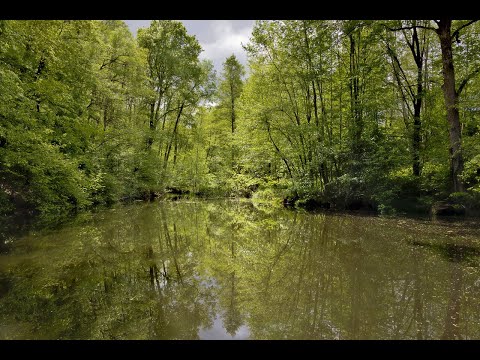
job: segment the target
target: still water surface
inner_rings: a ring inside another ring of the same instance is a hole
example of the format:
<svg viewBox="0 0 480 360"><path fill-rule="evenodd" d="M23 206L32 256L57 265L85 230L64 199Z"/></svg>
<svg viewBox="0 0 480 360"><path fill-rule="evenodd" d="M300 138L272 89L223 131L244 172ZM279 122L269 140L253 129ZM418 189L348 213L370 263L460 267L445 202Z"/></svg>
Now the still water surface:
<svg viewBox="0 0 480 360"><path fill-rule="evenodd" d="M133 204L82 216L54 230L31 231L26 236L6 238L0 256L0 339L480 339L480 227L474 222L449 222L317 213L313 214L283 209L259 208L247 202L217 201L177 201Z"/></svg>

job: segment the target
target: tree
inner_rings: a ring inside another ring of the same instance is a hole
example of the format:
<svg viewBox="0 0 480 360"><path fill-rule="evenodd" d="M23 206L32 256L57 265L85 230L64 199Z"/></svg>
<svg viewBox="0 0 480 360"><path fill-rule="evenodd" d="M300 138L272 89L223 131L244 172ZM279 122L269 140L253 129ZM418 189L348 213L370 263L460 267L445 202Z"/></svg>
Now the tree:
<svg viewBox="0 0 480 360"><path fill-rule="evenodd" d="M472 76L478 72L478 69L473 73L464 79L458 88L456 88L455 73L452 50L452 42L459 37L460 31L477 20L467 22L460 25L452 32L452 18L445 18L434 22L439 26L435 30L439 38L442 52L442 66L444 83L442 87L444 96L447 113L447 120L449 124L449 131L451 166L452 192L459 192L464 191L464 184L462 178L464 163L462 151L461 130L458 105L459 101L459 97L467 82Z"/></svg>
<svg viewBox="0 0 480 360"><path fill-rule="evenodd" d="M211 61L200 59L202 47L179 20L155 20L135 38L122 20L68 20L0 21L0 213L11 213L18 209L41 213L75 211L128 198L148 199L169 191L207 196L240 196L298 202L299 206L333 206L352 209L365 208L387 211L431 208L433 201L462 196L473 204L480 185L479 79L480 61L479 22L446 19L434 20L385 21L367 20L293 20L257 21L245 49L249 57L249 76L234 54L225 59L220 79L216 79ZM467 194L450 194L466 190Z"/></svg>
<svg viewBox="0 0 480 360"><path fill-rule="evenodd" d="M420 152L421 142L422 120L421 114L423 101L425 95L424 90L425 76L426 72L424 68L426 62L426 58L428 43L427 30L417 27L417 20L410 21L412 29L403 29L402 34L405 41L409 48L415 64L416 70L416 74L413 80L409 78L394 47L387 41L387 51L392 60L392 66L396 81L400 92L408 110L408 116L413 118L413 124L407 119L405 119L407 130L411 130L412 156L412 171L414 176L419 177L421 172ZM423 20L419 25L426 24Z"/></svg>
<svg viewBox="0 0 480 360"><path fill-rule="evenodd" d="M189 76L198 71L198 58L201 48L194 36L188 35L185 28L181 22L168 20L153 20L148 29L139 29L138 36L138 41L141 46L147 49L148 71L153 93L150 102L150 111L149 128L153 133L157 128L161 119L161 129L165 130L168 115L173 114L173 119L179 119L182 113L184 105L182 97L175 97L185 86L190 80ZM152 145L154 139L152 135L148 140L148 146Z"/></svg>
<svg viewBox="0 0 480 360"><path fill-rule="evenodd" d="M147 149L151 148L156 137L158 139L157 148L162 160L162 172L161 179L166 179L166 172L173 147L175 160L178 147L180 123L188 108L194 108L200 100L210 97L212 92L211 79L212 66L205 63L200 62L199 57L201 47L196 38L188 34L182 23L178 21L168 20L153 20L148 29L140 29L138 35L138 43L147 50L148 71L152 93L148 101L150 106L149 125L150 133L147 140Z"/></svg>
<svg viewBox="0 0 480 360"><path fill-rule="evenodd" d="M455 69L454 65L452 43L460 37L460 31L478 20L473 20L460 22L455 30L452 30L452 18L445 17L439 20L434 20L437 26L436 28L431 26L423 25L419 27L435 31L438 36L441 48L443 83L442 88L444 97L447 116L447 121L449 126L450 158L451 191L456 192L464 191L464 186L462 178L464 163L462 151L461 130L459 111L459 97L462 91L469 80L480 71L480 68L476 69L466 77L457 88L455 77ZM398 28L398 30L412 28L411 26Z"/></svg>
<svg viewBox="0 0 480 360"><path fill-rule="evenodd" d="M50 213L79 210L95 205L112 203L121 199L147 197L167 186L163 175L172 158L175 166L180 149L188 150L192 138L186 134L193 131L198 104L212 95L215 86L212 63L198 59L201 48L196 39L188 34L180 22L154 22L150 31L140 32L140 43L145 43L146 47L140 47L124 22L115 20L36 21L1 21L0 26L0 93L0 212L10 213L16 210ZM156 151L145 147L145 138L155 140Z"/></svg>
<svg viewBox="0 0 480 360"><path fill-rule="evenodd" d="M219 94L220 106L221 106L227 109L231 125L231 129L232 135L235 131L236 111L236 102L242 92L243 82L242 78L245 74L244 66L239 62L233 53L231 56L227 58L223 64L223 68L222 79L219 88Z"/></svg>

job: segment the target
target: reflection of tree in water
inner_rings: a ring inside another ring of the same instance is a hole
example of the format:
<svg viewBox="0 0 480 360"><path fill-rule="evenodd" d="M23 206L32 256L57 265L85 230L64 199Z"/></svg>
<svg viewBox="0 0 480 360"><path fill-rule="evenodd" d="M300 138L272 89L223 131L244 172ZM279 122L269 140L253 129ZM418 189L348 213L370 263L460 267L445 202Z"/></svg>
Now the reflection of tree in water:
<svg viewBox="0 0 480 360"><path fill-rule="evenodd" d="M91 223L75 228L68 228L55 234L26 239L17 246L17 265L12 268L14 275L12 289L0 304L0 319L19 328L28 323L30 328L27 338L94 338L125 339L197 338L198 328L212 324L214 299L193 276L196 258L186 255L192 250L187 238L177 236L177 226L152 206L134 206L128 208L102 213ZM31 250L35 256L29 257ZM8 315L14 311L15 317ZM189 281L183 281L185 275Z"/></svg>
<svg viewBox="0 0 480 360"><path fill-rule="evenodd" d="M235 275L235 271L233 271L228 282L226 285L230 287L229 295L230 299L228 306L224 310L223 323L226 330L233 337L243 323L243 317L238 305L237 297L238 295L235 284L236 280Z"/></svg>
<svg viewBox="0 0 480 360"><path fill-rule="evenodd" d="M29 236L16 242L11 254L0 263L5 285L0 303L0 337L5 338L196 339L200 329L211 327L215 318L221 316L225 330L233 337L242 325L248 327L252 338L281 339L383 338L387 339L480 338L480 306L477 300L479 271L475 261L477 254L471 249L453 246L439 250L411 245L406 241L415 229L395 226L395 220L373 218L302 213L280 209L266 213L247 204L222 202L176 203L142 204L100 212L90 222L65 227L55 232ZM430 237L429 233L418 232L415 237Z"/></svg>
<svg viewBox="0 0 480 360"><path fill-rule="evenodd" d="M473 307L468 303L468 299L474 297L466 291L467 287L471 290L475 289L478 281L470 282L466 272L467 264L475 264L474 260L480 253L478 247L466 245L461 243L448 242L444 243L427 245L430 249L438 253L448 261L445 279L445 303L442 307L444 311L444 318L442 331L440 337L442 339L453 339L472 338L465 333L472 320L478 319L478 315L468 316L471 311L475 312L475 307L478 312L478 305ZM474 323L473 326L478 325Z"/></svg>
<svg viewBox="0 0 480 360"><path fill-rule="evenodd" d="M236 268L239 266L236 252L237 242L242 242L240 233L245 230L247 210L241 204L233 204L231 208L225 207L220 210L212 208L210 209L209 222L210 228L215 230L207 232L215 242L217 246L213 255L217 261L212 265L213 275L217 284L218 310L221 315L223 326L228 334L233 337L244 322L244 314L242 313L240 297L238 286L240 279L236 273Z"/></svg>
<svg viewBox="0 0 480 360"><path fill-rule="evenodd" d="M263 259L272 259L259 276L262 280L262 296L250 308L249 325L255 337L262 338L381 338L418 338L440 338L443 332L444 305L449 297L451 313L458 313L458 303L451 299L462 293L462 281L456 272L452 282L447 282L449 265L441 260L434 252L409 246L406 240L414 229L409 228L403 231L378 224L378 219L342 217L331 216L324 219L317 217L315 224L302 218L292 227L292 223L286 226L294 235L277 233L279 243L290 244L287 248L279 246L256 256ZM479 320L472 320L469 330L469 338L478 336ZM478 319L479 307L473 301L468 310L474 315L469 319ZM469 279L471 287L476 282L474 273L478 274L478 267ZM447 283L454 284L453 289L446 288ZM259 288L258 281L251 288ZM252 273L248 279L256 279ZM388 226L388 220L382 220ZM455 321L455 316L448 316Z"/></svg>
<svg viewBox="0 0 480 360"><path fill-rule="evenodd" d="M445 320L445 328L443 333L441 339L461 339L461 330L460 317L463 288L463 281L464 279L462 262L468 253L469 248L462 246L457 246L453 244L447 244L444 251L444 254L450 262L450 267L449 292L449 296Z"/></svg>
<svg viewBox="0 0 480 360"><path fill-rule="evenodd" d="M414 292L413 296L414 300L414 318L416 329L416 340L423 340L425 336L426 332L426 325L424 311L424 297L422 292L423 286L423 279L424 275L420 272L422 271L419 262L421 261L419 252L414 252L412 258L413 262L414 284Z"/></svg>
<svg viewBox="0 0 480 360"><path fill-rule="evenodd" d="M362 279L363 272L362 265L362 249L360 243L354 242L349 246L351 247L350 254L350 268L349 272L351 288L350 287L351 297L350 331L349 339L357 339L361 336L360 329L362 302L363 298L362 293L364 289L364 285Z"/></svg>
<svg viewBox="0 0 480 360"><path fill-rule="evenodd" d="M236 278L235 269L229 274L231 275L226 277L226 281L223 285L223 290L226 294L226 304L223 304L224 308L223 323L228 334L234 337L237 331L243 323L243 317L239 308L238 299L238 293L236 285ZM239 229L239 227L236 223L232 222L231 227L232 231L231 232L231 261L235 262L236 258L235 249L236 233Z"/></svg>

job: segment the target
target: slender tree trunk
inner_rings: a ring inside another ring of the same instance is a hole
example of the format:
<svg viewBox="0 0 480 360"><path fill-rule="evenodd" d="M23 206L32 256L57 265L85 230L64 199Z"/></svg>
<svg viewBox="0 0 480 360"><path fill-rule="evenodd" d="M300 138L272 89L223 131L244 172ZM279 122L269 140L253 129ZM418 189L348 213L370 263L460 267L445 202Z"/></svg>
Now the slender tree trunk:
<svg viewBox="0 0 480 360"><path fill-rule="evenodd" d="M150 149L153 143L153 133L155 129L154 115L155 113L155 102L151 102L153 103L150 103L150 110L149 127L150 131L147 140L147 145L146 143L147 150Z"/></svg>
<svg viewBox="0 0 480 360"><path fill-rule="evenodd" d="M438 24L438 28L436 31L439 37L442 55L443 73L443 77L444 83L442 87L447 113L447 120L449 125L450 157L450 173L452 181L452 192L458 192L464 191L464 185L461 176L464 167L461 143L461 131L458 104L458 94L455 85L455 75L452 52L452 44L451 29L452 19L441 19Z"/></svg>
<svg viewBox="0 0 480 360"><path fill-rule="evenodd" d="M232 135L235 131L235 98L233 88L233 80L230 87L231 93L231 127Z"/></svg>
<svg viewBox="0 0 480 360"><path fill-rule="evenodd" d="M424 80L425 48L426 39L423 33L423 41L420 40L416 25L416 21L414 21L413 32L411 36L411 41L408 34L403 30L403 34L406 42L410 49L417 68L416 91L413 91L413 85L410 84L398 58L393 49L387 44L388 52L391 58L394 73L402 99L402 107L405 124L408 132L410 126L409 117L410 103L413 108L413 125L411 142L412 146L412 171L414 176L418 177L421 173L420 151L421 141L421 130L422 126L421 115L423 103Z"/></svg>
<svg viewBox="0 0 480 360"><path fill-rule="evenodd" d="M349 34L350 44L350 88L351 110L353 121L353 143L354 150L359 150L360 141L363 128L359 97L360 91L359 81L358 66L358 61L356 51L356 43L354 38L354 34Z"/></svg>
<svg viewBox="0 0 480 360"><path fill-rule="evenodd" d="M173 161L173 165L175 168L177 158L178 144L178 138L177 133L175 133L174 144L174 152Z"/></svg>
<svg viewBox="0 0 480 360"><path fill-rule="evenodd" d="M412 136L413 144L413 176L420 176L421 172L420 154L421 136L421 115L423 95L423 86L424 76L423 72L425 45L425 37L421 46L416 26L413 30L412 44L411 48L417 68L417 87L416 96L414 99L414 115L413 138Z"/></svg>
<svg viewBox="0 0 480 360"><path fill-rule="evenodd" d="M317 95L316 90L315 83L312 79L313 97L314 111L315 119L315 123L318 128L320 124L319 121L318 110L317 99ZM321 139L318 140L321 141Z"/></svg>
<svg viewBox="0 0 480 360"><path fill-rule="evenodd" d="M235 132L235 119L236 121L235 112L235 100L234 85L234 81L232 78L230 81L230 87L231 107L231 127L232 137ZM235 164L235 149L233 141L232 141L231 148L231 167L233 171ZM233 140L233 136L232 139Z"/></svg>
<svg viewBox="0 0 480 360"><path fill-rule="evenodd" d="M343 89L342 84L340 81L339 90L339 103L338 107L339 117L339 141L341 144L342 140L343 120L343 106L342 97Z"/></svg>
<svg viewBox="0 0 480 360"><path fill-rule="evenodd" d="M173 143L176 137L177 130L180 119L184 106L184 101L180 107L174 126L173 130L172 135L168 144L164 158L164 164L163 166L165 170L167 167L168 162L172 146Z"/></svg>
<svg viewBox="0 0 480 360"><path fill-rule="evenodd" d="M414 102L414 112L413 135L413 147L413 176L420 176L421 170L420 155L421 133L421 111L422 105L423 87L422 70L420 67L418 70L417 85L417 96Z"/></svg>
<svg viewBox="0 0 480 360"><path fill-rule="evenodd" d="M304 36L308 63L309 74L312 78L311 82L313 91L313 102L315 122L316 127L321 129L321 131L317 138L317 142L325 144L325 108L322 89L321 85L313 69L312 60L311 58L310 47L307 31L306 22L303 21ZM323 183L323 187L328 183L327 166L325 159L320 162L318 171ZM307 84L307 123L310 123L311 116L310 93L308 83ZM318 99L320 100L322 116L322 122L320 123L318 112ZM310 163L312 155L310 150L309 157ZM318 86L318 94L316 88Z"/></svg>
<svg viewBox="0 0 480 360"><path fill-rule="evenodd" d="M154 130L155 126L154 117L155 119L155 102L151 102L153 103L150 103L150 115L149 126L150 130Z"/></svg>
<svg viewBox="0 0 480 360"><path fill-rule="evenodd" d="M287 160L283 155L278 147L274 141L272 137L270 126L269 122L266 119L267 130L271 143L273 144L275 149L282 159L284 163L285 164L290 177L292 180L293 182L293 177L291 169Z"/></svg>
<svg viewBox="0 0 480 360"><path fill-rule="evenodd" d="M318 81L317 77L316 81L318 89L318 94L320 102L321 114L321 135L324 146L326 144L325 127L327 127L327 135L328 133L328 125L326 121L327 117L326 112L325 102L323 92L322 83ZM328 175L328 169L327 162L324 156L320 166L320 174L322 178L324 187L329 182Z"/></svg>

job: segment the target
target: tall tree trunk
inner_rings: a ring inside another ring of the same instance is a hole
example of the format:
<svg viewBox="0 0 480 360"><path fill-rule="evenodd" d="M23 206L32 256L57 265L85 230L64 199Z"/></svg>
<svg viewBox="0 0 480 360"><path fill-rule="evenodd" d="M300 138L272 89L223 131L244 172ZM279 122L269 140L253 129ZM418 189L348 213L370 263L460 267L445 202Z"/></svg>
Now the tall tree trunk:
<svg viewBox="0 0 480 360"><path fill-rule="evenodd" d="M267 127L267 132L269 136L269 138L275 149L279 155L282 159L284 163L285 164L289 175L292 180L293 181L294 181L293 174L292 176L292 171L286 158L285 158L280 150L274 141L271 133L270 124L266 118L265 120Z"/></svg>
<svg viewBox="0 0 480 360"><path fill-rule="evenodd" d="M417 88L416 95L414 99L414 116L412 144L413 152L413 176L420 176L421 172L420 154L421 134L421 115L423 95L423 78L424 76L423 71L425 47L425 35L421 46L416 26L413 30L411 49L417 68Z"/></svg>
<svg viewBox="0 0 480 360"><path fill-rule="evenodd" d="M171 137L166 150L164 158L164 166L163 164L164 170L168 167L167 166L172 146L173 143L176 137L177 131L178 126L180 119L185 103L184 101L180 106L174 126L172 134L172 137Z"/></svg>
<svg viewBox="0 0 480 360"><path fill-rule="evenodd" d="M154 130L155 126L154 117L155 119L155 101L151 103L150 104L150 111L149 126L150 130Z"/></svg>
<svg viewBox="0 0 480 360"><path fill-rule="evenodd" d="M235 132L235 99L234 86L233 79L231 79L230 82L230 86L231 106L231 128L232 136ZM235 165L235 150L234 143L232 140L231 149L231 166L232 170L234 169Z"/></svg>
<svg viewBox="0 0 480 360"><path fill-rule="evenodd" d="M447 118L449 126L450 154L450 173L452 181L452 192L458 192L464 191L464 185L461 176L464 167L461 143L461 131L458 106L458 95L455 84L455 75L452 52L452 38L451 29L452 19L443 19L438 22L438 28L436 31L439 37L441 47L443 70L443 77L444 83L442 87L447 113Z"/></svg>
<svg viewBox="0 0 480 360"><path fill-rule="evenodd" d="M230 85L231 94L231 127L232 135L235 131L235 98L233 88L233 80Z"/></svg>
<svg viewBox="0 0 480 360"><path fill-rule="evenodd" d="M174 144L174 152L173 161L173 165L175 168L177 158L178 146L178 138L177 133L175 133Z"/></svg>
<svg viewBox="0 0 480 360"><path fill-rule="evenodd" d="M356 52L356 42L354 38L355 34L349 34L350 46L350 85L351 110L353 121L353 147L355 151L359 150L360 141L363 128L362 117L359 98L360 92L358 68L358 60Z"/></svg>
<svg viewBox="0 0 480 360"><path fill-rule="evenodd" d="M417 84L417 95L414 101L414 111L413 136L412 140L413 144L413 176L420 176L421 171L420 156L421 132L421 114L423 91L423 80L422 67L418 67Z"/></svg>
<svg viewBox="0 0 480 360"><path fill-rule="evenodd" d="M410 124L408 120L409 117L410 103L413 108L413 125L411 142L412 144L412 171L414 176L418 177L421 173L420 148L422 140L421 135L422 122L421 119L422 106L424 105L423 98L424 85L426 70L424 73L424 68L426 52L426 43L427 39L424 31L423 36L423 40L420 40L419 34L417 28L417 21L413 20L413 31L410 36L404 29L401 29L407 44L410 49L417 68L416 91L413 91L413 84L410 83L406 74L402 67L399 59L394 50L387 43L387 49L392 61L393 70L403 102L402 107L405 124L408 132Z"/></svg>
<svg viewBox="0 0 480 360"><path fill-rule="evenodd" d="M155 128L155 123L154 119L155 111L155 101L151 103L150 104L150 110L149 127L150 131L147 140L147 145L146 143L147 149L147 150L150 149L153 143L153 135Z"/></svg>

